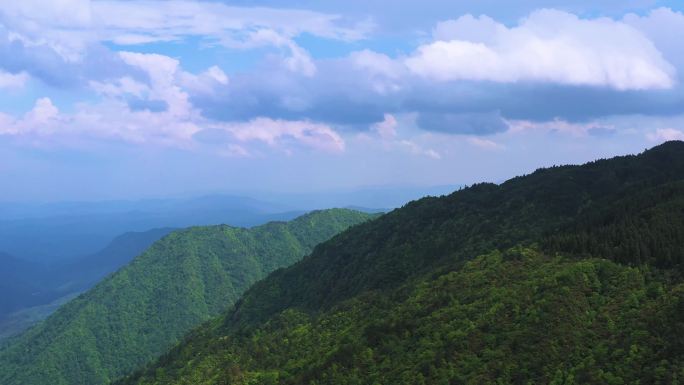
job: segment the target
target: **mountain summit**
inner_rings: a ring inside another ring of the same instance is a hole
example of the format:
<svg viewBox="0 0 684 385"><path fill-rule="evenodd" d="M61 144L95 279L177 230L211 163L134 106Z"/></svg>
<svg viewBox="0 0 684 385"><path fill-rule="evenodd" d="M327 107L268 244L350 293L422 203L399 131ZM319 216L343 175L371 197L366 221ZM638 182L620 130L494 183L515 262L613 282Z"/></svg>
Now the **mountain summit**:
<svg viewBox="0 0 684 385"><path fill-rule="evenodd" d="M426 198L351 229L318 246L311 255L291 267L277 271L252 287L228 313L188 335L184 342L149 367L118 382L124 384L324 384L597 383L674 383L684 379L684 287L681 280L684 250L684 142L669 142L638 155L597 161L583 165L547 168L500 184L478 184L441 198Z"/></svg>

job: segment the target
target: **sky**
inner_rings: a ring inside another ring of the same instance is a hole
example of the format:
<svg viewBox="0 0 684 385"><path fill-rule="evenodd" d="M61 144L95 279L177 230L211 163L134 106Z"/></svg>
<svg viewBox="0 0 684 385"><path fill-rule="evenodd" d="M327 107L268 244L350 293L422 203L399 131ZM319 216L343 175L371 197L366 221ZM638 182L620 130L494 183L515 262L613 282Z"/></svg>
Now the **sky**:
<svg viewBox="0 0 684 385"><path fill-rule="evenodd" d="M684 139L684 89L680 79L684 71L684 1L602 0L545 1L453 0L392 1L388 0L265 1L0 0L0 201L44 201L130 199L224 192L281 192L348 191L376 186L433 186L470 184L482 181L498 182L543 167L639 152L668 140Z"/></svg>

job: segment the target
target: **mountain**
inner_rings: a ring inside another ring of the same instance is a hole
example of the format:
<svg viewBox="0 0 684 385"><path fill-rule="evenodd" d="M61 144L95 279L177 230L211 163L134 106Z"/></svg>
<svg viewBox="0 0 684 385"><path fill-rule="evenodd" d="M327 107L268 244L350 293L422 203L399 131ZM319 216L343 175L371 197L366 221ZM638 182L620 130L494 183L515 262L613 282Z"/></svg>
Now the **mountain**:
<svg viewBox="0 0 684 385"><path fill-rule="evenodd" d="M59 384L105 384L158 356L176 343L186 332L225 310L252 284L276 269L292 264L310 252L319 243L350 227L370 219L371 215L344 209L335 209L309 213L290 222L274 222L249 229L226 226L195 227L171 233L156 243L127 266L107 278L89 291L62 307L46 320L11 341L0 352L0 382L4 385Z"/></svg>
<svg viewBox="0 0 684 385"><path fill-rule="evenodd" d="M43 204L0 204L0 249L19 258L50 264L58 263L75 257L90 255L105 247L114 237L127 232L140 232L155 228L182 228L200 225L229 224L235 226L253 226L276 220L288 220L301 215L303 211L250 198L223 195L203 196L205 197L131 201L79 202Z"/></svg>
<svg viewBox="0 0 684 385"><path fill-rule="evenodd" d="M382 185L353 189L348 189L294 193L270 192L251 192L250 195L265 201L272 201L285 203L290 207L294 207L311 210L331 207L368 208L362 211L370 210L374 211L385 210L400 207L411 201L428 196L438 196L451 193L460 186L455 185L421 187Z"/></svg>
<svg viewBox="0 0 684 385"><path fill-rule="evenodd" d="M19 333L46 317L60 305L77 294L88 289L107 275L119 269L145 250L153 243L173 230L166 228L139 232L131 232L116 237L102 250L91 255L52 266L19 259L0 254L0 339Z"/></svg>
<svg viewBox="0 0 684 385"><path fill-rule="evenodd" d="M289 268L278 270L250 288L230 310L188 334L181 343L149 366L117 382L121 384L416 384L534 383L568 384L681 383L684 375L684 142L669 142L636 156L627 156L576 166L551 167L501 184L478 184L443 197L420 199L377 219L352 228L315 248L313 253Z"/></svg>
<svg viewBox="0 0 684 385"><path fill-rule="evenodd" d="M0 320L5 315L17 310L23 307L35 305L45 300L41 294L42 288L29 278L36 271L42 269L42 266L26 261L21 260L4 253L0 253Z"/></svg>
<svg viewBox="0 0 684 385"><path fill-rule="evenodd" d="M106 276L124 266L148 248L155 242L177 229L169 228L161 228L138 232L129 232L116 237L103 249L91 255L67 261L52 267L50 272L63 290L76 291L82 291L89 288Z"/></svg>

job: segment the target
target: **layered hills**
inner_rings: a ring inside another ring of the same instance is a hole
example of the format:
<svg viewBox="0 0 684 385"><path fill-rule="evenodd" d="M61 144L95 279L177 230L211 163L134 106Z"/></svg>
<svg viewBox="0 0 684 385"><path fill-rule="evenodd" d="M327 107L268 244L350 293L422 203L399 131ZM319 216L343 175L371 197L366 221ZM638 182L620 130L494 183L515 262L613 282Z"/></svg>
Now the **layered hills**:
<svg viewBox="0 0 684 385"><path fill-rule="evenodd" d="M129 232L116 237L103 249L93 254L50 265L33 261L15 258L5 254L0 254L0 339L16 334L46 317L61 304L93 286L104 277L125 265L156 241L173 230L168 228L138 232Z"/></svg>
<svg viewBox="0 0 684 385"><path fill-rule="evenodd" d="M669 142L643 153L574 166L552 167L499 184L478 184L446 196L416 201L374 220L352 228L315 248L312 254L290 267L278 270L249 289L233 308L188 334L180 344L154 362L116 384L476 384L480 383L569 384L679 383L684 380L684 162L684 142Z"/></svg>
<svg viewBox="0 0 684 385"><path fill-rule="evenodd" d="M160 240L126 266L77 298L62 307L46 320L10 341L0 351L0 384L55 384L103 384L123 375L158 356L175 344L185 333L231 306L248 287L274 270L294 263L313 250L315 246L349 227L368 220L371 215L349 210L335 209L313 212L289 222L274 222L248 229L225 226L195 227L171 233Z"/></svg>

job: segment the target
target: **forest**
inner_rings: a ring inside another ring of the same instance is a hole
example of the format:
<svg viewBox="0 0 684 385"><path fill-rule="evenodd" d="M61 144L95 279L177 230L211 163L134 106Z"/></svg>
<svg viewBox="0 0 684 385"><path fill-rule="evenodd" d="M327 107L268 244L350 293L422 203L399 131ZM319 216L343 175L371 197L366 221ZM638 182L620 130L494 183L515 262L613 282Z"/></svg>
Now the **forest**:
<svg viewBox="0 0 684 385"><path fill-rule="evenodd" d="M370 219L371 215L351 210L333 209L313 212L289 222L274 222L248 229L223 225L191 228L171 233L163 238L125 267L109 276L95 287L58 309L53 315L21 335L5 342L0 351L0 383L4 385L106 384L157 357L176 343L186 332L229 308L249 286L277 268L292 264L310 252L316 244L328 239L346 228Z"/></svg>
<svg viewBox="0 0 684 385"><path fill-rule="evenodd" d="M580 166L552 167L499 184L478 184L444 197L423 199L351 229L318 246L312 254L291 267L276 271L252 287L228 312L194 330L170 352L116 384L507 384L677 384L684 380L684 286L682 281L684 196L681 183L684 178L684 142L669 142L638 155L597 161Z"/></svg>

